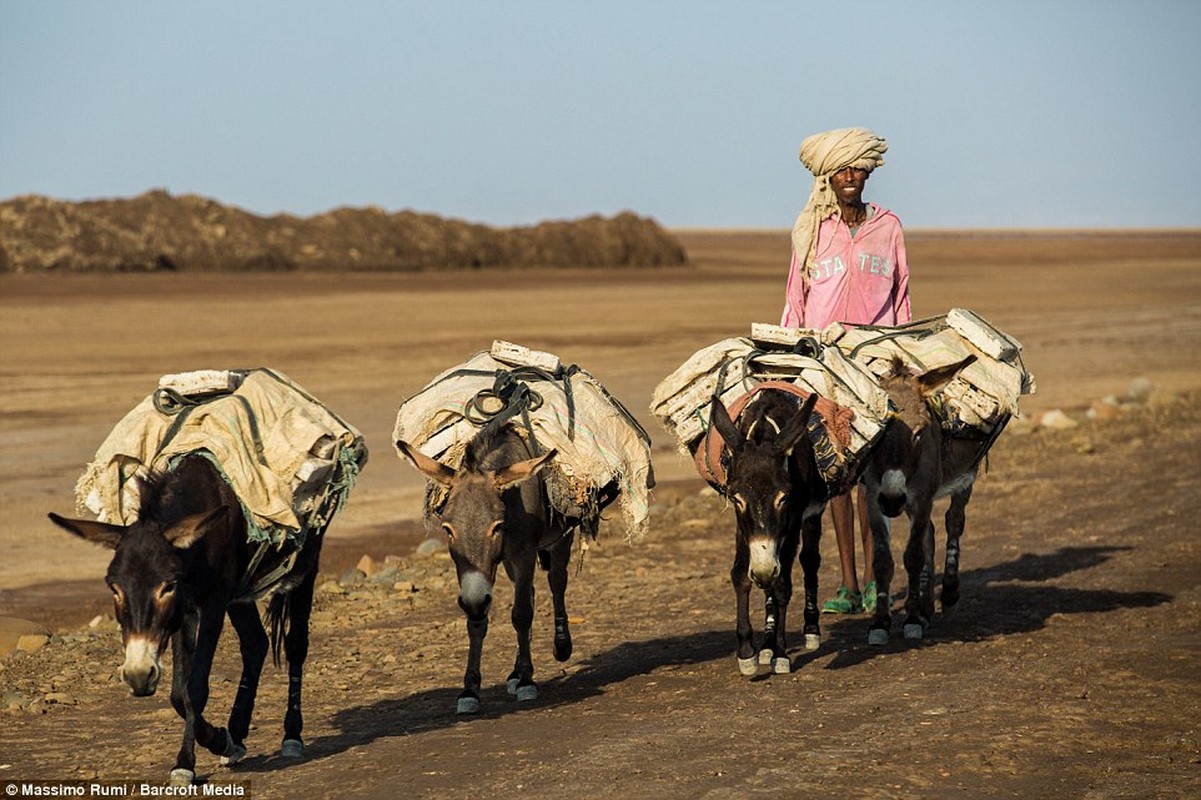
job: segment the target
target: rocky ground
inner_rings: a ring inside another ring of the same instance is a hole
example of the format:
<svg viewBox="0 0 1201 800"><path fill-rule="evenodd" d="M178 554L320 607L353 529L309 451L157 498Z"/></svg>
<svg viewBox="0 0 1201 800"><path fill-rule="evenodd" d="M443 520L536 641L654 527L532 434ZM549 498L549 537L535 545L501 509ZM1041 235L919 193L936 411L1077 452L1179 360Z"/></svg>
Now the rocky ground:
<svg viewBox="0 0 1201 800"><path fill-rule="evenodd" d="M814 655L794 648L793 674L743 679L734 665L729 564L731 513L711 492L665 490L654 510L653 536L633 545L606 536L586 555L568 593L577 653L562 667L549 658L549 600L541 592L535 629L540 698L520 708L503 690L513 641L503 589L486 646L484 711L473 719L453 714L467 642L451 564L440 542L403 553L365 553L356 566L323 576L317 595L306 684L307 754L294 764L277 757L285 682L281 672L267 670L246 764L227 770L202 753L199 772L211 781L248 780L256 797L394 796L399 781L415 796L464 797L517 792L530 797L613 797L644 793L673 797L844 796L863 790L876 797L1188 797L1196 790L1201 763L1197 666L1201 643L1201 549L1190 522L1201 512L1198 396L1153 395L1100 421L1073 414L1073 429L1006 433L969 508L962 608L954 621L937 621L924 642L866 646L867 617L825 618L824 646ZM149 700L128 697L113 673L121 658L118 632L108 615L0 659L4 725L0 726L0 782L7 778L162 779L170 768L180 727L162 693ZM211 707L220 720L237 682L236 648L227 635L218 658Z"/></svg>

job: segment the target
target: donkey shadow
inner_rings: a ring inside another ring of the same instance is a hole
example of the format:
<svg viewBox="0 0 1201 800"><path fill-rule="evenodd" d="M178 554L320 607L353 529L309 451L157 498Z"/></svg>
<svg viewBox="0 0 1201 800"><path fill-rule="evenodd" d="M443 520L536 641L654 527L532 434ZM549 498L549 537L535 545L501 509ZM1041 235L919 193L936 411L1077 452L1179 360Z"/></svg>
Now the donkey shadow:
<svg viewBox="0 0 1201 800"><path fill-rule="evenodd" d="M1104 564L1115 556L1136 549L1129 546L1097 546L1093 547L1065 547L1048 554L1024 554L1013 561L961 572L962 597L956 615L948 621L939 614L920 642L908 642L894 635L885 647L866 645L868 618L842 620L829 627L838 653L826 668L841 669L858 665L876 657L917 647L937 646L953 642L978 642L1002 636L1026 633L1044 628L1051 616L1061 614L1102 613L1123 609L1148 608L1162 605L1174 599L1172 595L1151 591L1126 592L1103 589L1080 589L1045 585L1047 581Z"/></svg>
<svg viewBox="0 0 1201 800"><path fill-rule="evenodd" d="M950 622L939 617L919 644L894 638L884 647L866 645L868 618L841 620L829 626L826 644L819 651L793 651L794 671L836 652L826 669L844 669L890 653L956 642L975 642L1042 629L1053 614L1108 612L1123 608L1149 608L1170 602L1174 597L1163 593L1072 589L1039 584L1102 564L1133 547L1067 547L1050 554L1025 554L1007 563L961 572L963 593L958 616ZM482 694L485 704L482 713L465 718L452 712L461 687L452 684L335 712L332 722L339 732L309 740L301 762L321 760L377 740L445 729L477 719L498 719L513 714L573 704L604 694L604 688L667 666L695 665L731 657L735 644L731 630L724 629L623 643L580 662L573 674L553 676L540 683L539 699L534 705L519 704L507 694L504 682L486 688ZM272 754L248 758L237 765L238 773L266 772L298 762ZM751 681L769 679L761 675Z"/></svg>
<svg viewBox="0 0 1201 800"><path fill-rule="evenodd" d="M335 713L331 722L340 732L307 740L303 759L282 760L278 755L249 756L236 767L238 773L273 771L284 765L324 759L383 738L397 737L449 728L476 720L502 718L515 713L536 711L577 703L604 693L604 688L667 666L684 666L705 663L727 657L731 652L733 637L729 630L715 630L700 633L623 643L580 662L572 674L551 676L540 682L538 699L534 704L519 703L509 694L503 681L480 692L484 705L480 713L468 716L455 715L454 708L461 686L451 685L344 709Z"/></svg>

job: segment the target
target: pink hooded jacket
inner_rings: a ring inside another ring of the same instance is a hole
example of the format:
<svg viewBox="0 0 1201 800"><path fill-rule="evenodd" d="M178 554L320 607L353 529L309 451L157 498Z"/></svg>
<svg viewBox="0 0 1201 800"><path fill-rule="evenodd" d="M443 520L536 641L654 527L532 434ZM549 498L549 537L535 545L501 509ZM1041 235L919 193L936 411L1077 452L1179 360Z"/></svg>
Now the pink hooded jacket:
<svg viewBox="0 0 1201 800"><path fill-rule="evenodd" d="M892 212L869 203L872 214L853 235L836 213L826 218L820 225L816 250L805 281L800 271L797 254L793 251L786 292L786 303L781 321L782 326L821 329L835 321L857 325L894 326L912 321L908 289L909 272L901 224Z"/></svg>

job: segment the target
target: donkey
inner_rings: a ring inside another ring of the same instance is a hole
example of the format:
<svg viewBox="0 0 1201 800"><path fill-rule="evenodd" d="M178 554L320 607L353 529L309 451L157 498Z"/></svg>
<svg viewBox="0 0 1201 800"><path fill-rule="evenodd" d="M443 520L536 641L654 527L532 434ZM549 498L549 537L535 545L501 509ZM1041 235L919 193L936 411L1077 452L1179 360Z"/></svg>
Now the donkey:
<svg viewBox="0 0 1201 800"><path fill-rule="evenodd" d="M463 689L457 700L457 714L477 713L480 709L481 653L487 630L497 568L502 563L515 589L511 618L518 644L515 665L507 680L507 690L522 702L537 698L530 648L530 631L534 614L534 577L536 560L547 570L554 615L554 656L560 663L569 659L573 649L564 597L568 581L568 566L577 521L558 514L549 506L544 479L539 473L556 454L554 449L534 457L523 438L509 425L488 424L469 443L458 471L426 456L401 439L396 442L397 449L424 475L450 489L440 520L456 569L459 587L458 604L467 617L469 649Z"/></svg>
<svg viewBox="0 0 1201 800"><path fill-rule="evenodd" d="M322 536L311 531L291 567L276 586L266 614L272 627L270 639L256 609L252 587L281 568L289 554L272 547L253 567L245 517L239 500L211 461L196 453L182 458L173 470L154 474L141 483L141 503L136 523L126 526L48 515L56 525L84 539L116 549L104 579L111 590L126 652L120 676L134 696L153 696L162 675L161 656L169 641L173 649L172 706L185 721L183 741L170 776L173 785L190 785L195 778L195 746L197 742L230 766L246 754L245 744L263 665L270 644L277 665L282 638L289 667L289 690L281 755L294 759L303 755L301 697L303 667L308 651L308 627ZM239 638L243 670L226 728L215 727L204 718L211 666L226 613Z"/></svg>
<svg viewBox="0 0 1201 800"><path fill-rule="evenodd" d="M792 592L792 564L800 544L800 561L804 574L804 636L806 649L815 650L820 644L819 612L817 602L821 516L828 498L827 486L818 471L813 448L805 432L818 395L811 393L799 407L797 396L775 389L763 389L747 404L736 424L718 396L713 397L710 417L730 456L725 492L736 508L735 556L730 575L737 601L736 624L738 668L743 675L755 675L759 665L770 665L773 673L784 674L792 671L786 641L786 616ZM756 659L749 616L749 598L752 581L765 592L765 621L761 648Z"/></svg>
<svg viewBox="0 0 1201 800"><path fill-rule="evenodd" d="M942 429L930 398L977 359L972 355L961 361L914 377L897 357L880 381L896 411L865 468L863 478L874 545L873 572L878 594L875 615L869 631L869 644L887 644L891 623L889 586L894 573L889 520L906 511L911 526L903 558L909 581L903 636L910 640L920 640L934 616L933 586L935 559L934 526L931 517L934 500L950 495L950 505L945 515L946 549L940 601L944 619L953 615L960 597L959 562L961 536L965 526L965 515L979 463L990 443L987 439L954 437Z"/></svg>

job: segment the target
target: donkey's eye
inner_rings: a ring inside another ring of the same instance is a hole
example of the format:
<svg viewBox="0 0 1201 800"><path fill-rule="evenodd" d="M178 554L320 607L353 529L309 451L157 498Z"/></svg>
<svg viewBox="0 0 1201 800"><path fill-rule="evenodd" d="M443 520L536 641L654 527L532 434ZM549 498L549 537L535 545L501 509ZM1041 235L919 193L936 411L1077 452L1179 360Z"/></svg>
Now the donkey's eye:
<svg viewBox="0 0 1201 800"><path fill-rule="evenodd" d="M740 495L736 494L733 496L733 500L736 507L739 511L744 512L747 510L747 503L744 497Z"/></svg>
<svg viewBox="0 0 1201 800"><path fill-rule="evenodd" d="M494 523L491 527L489 531L489 537L495 537L504 534L504 527L503 523L498 521Z"/></svg>
<svg viewBox="0 0 1201 800"><path fill-rule="evenodd" d="M178 584L174 581L166 581L159 587L159 597L166 597L172 595L176 590Z"/></svg>
<svg viewBox="0 0 1201 800"><path fill-rule="evenodd" d="M779 492L776 496L774 500L774 504L776 508L781 508L785 503L787 499L787 494L784 492Z"/></svg>
<svg viewBox="0 0 1201 800"><path fill-rule="evenodd" d="M455 537L455 532L452 526L447 523L443 523L442 527L448 539L453 541Z"/></svg>
<svg viewBox="0 0 1201 800"><path fill-rule="evenodd" d="M124 593L120 586L114 583L110 583L109 588L113 595L114 601L118 603L124 603Z"/></svg>

